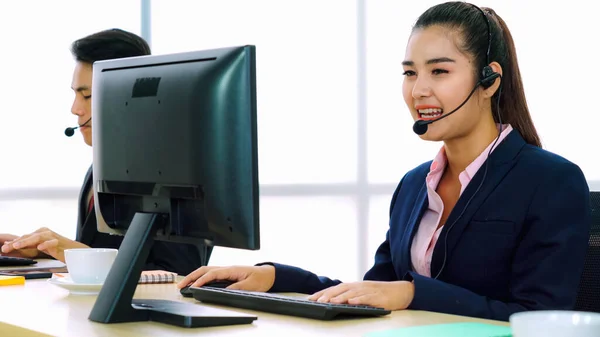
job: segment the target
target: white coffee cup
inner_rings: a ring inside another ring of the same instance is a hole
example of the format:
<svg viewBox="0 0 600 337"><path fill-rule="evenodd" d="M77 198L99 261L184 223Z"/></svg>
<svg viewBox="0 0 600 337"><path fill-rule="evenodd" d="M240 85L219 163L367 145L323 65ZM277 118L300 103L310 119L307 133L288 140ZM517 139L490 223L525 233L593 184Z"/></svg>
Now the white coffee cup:
<svg viewBox="0 0 600 337"><path fill-rule="evenodd" d="M78 248L76 249L67 249L64 251L65 259L69 275L73 282L83 284L102 284L105 280L119 251L117 249L95 248Z"/></svg>
<svg viewBox="0 0 600 337"><path fill-rule="evenodd" d="M587 337L596 337L600 336L600 313L583 312L573 311L554 311L548 310L546 311L537 311L521 312L511 315L509 319L513 337L562 337L566 336Z"/></svg>

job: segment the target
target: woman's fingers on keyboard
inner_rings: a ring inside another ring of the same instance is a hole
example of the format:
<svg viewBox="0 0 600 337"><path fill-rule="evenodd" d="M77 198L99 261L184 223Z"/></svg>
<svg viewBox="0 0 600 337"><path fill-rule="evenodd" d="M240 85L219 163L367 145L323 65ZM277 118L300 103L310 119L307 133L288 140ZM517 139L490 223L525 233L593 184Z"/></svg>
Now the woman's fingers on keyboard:
<svg viewBox="0 0 600 337"><path fill-rule="evenodd" d="M222 268L218 267L209 270L195 281L193 285L196 287L199 287L209 282L217 280L224 280L239 281L232 272L232 268Z"/></svg>
<svg viewBox="0 0 600 337"><path fill-rule="evenodd" d="M206 266L199 268L188 275L176 285L179 289L189 286L200 287L214 281L230 281L233 283L226 287L229 289L256 291L266 292L273 286L275 277L275 268L270 265L262 266L240 266L218 267L214 266L208 267Z"/></svg>
<svg viewBox="0 0 600 337"><path fill-rule="evenodd" d="M212 269L219 268L221 267L209 266L204 266L195 270L186 276L177 285L177 287L181 289L190 285L193 283Z"/></svg>
<svg viewBox="0 0 600 337"><path fill-rule="evenodd" d="M257 287L253 279L245 279L240 281L239 281L227 286L227 289L236 290L238 290L255 291Z"/></svg>

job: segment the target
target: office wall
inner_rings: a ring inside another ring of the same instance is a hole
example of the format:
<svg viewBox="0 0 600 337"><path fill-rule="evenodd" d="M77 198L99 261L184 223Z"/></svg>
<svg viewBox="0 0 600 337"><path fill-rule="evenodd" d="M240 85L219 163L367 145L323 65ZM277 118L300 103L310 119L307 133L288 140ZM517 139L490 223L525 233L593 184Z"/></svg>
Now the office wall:
<svg viewBox="0 0 600 337"><path fill-rule="evenodd" d="M413 2L390 0L296 0L213 1L174 0L150 2L150 14L142 21L150 26L149 38L155 54L169 53L242 44L255 44L257 51L262 250L253 252L216 248L211 264L248 264L269 260L298 265L319 273L346 280L357 280L371 264L373 253L385 235L390 196L403 173L434 156L441 144L423 142L411 132L412 122L401 96L402 70L401 63L411 26L421 12L438 1ZM0 171L0 232L24 233L45 225L74 238L76 192L91 161L91 151L76 134L71 140L62 134L64 128L76 122L69 112L73 95L69 89L73 62L67 47L74 39L104 28L117 27L141 34L141 2L113 1L93 2L69 1L51 5L39 0L0 4L0 29L5 46L0 61L10 91L4 90L0 104L0 139L3 156ZM598 118L593 43L599 31L583 0L549 6L533 0L523 1L491 0L477 4L494 8L506 21L513 34L531 111L545 147L579 164L589 180L600 180L600 162L593 157Z"/></svg>

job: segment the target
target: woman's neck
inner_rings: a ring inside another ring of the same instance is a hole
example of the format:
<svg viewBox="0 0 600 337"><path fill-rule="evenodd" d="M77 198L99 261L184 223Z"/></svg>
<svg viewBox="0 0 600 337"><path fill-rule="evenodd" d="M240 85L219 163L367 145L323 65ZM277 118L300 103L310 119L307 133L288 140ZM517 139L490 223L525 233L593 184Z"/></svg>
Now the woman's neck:
<svg viewBox="0 0 600 337"><path fill-rule="evenodd" d="M496 125L493 121L490 123L483 123L472 132L465 136L446 141L444 145L448 164L447 168L448 172L452 177L456 177L482 153L494 140L498 135L498 130Z"/></svg>

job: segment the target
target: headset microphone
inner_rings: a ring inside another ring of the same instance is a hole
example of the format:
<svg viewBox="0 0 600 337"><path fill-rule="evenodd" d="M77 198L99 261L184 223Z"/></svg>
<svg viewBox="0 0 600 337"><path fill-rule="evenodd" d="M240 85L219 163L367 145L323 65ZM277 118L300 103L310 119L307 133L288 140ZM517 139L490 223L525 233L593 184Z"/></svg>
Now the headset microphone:
<svg viewBox="0 0 600 337"><path fill-rule="evenodd" d="M91 118L84 123L76 127L67 127L64 132L64 134L68 137L70 137L74 135L74 131L79 128L84 126L90 122L91 120Z"/></svg>
<svg viewBox="0 0 600 337"><path fill-rule="evenodd" d="M452 114L461 108L470 98L478 87L480 85L485 88L490 87L494 82L496 78L500 77L499 73L494 72L490 66L486 66L483 70L482 77L483 77L474 87L466 99L455 109L449 113L441 116L434 119L426 120L419 120L414 123L413 127L413 131L418 135L422 135L426 133L428 129L428 125L432 123L440 120Z"/></svg>

